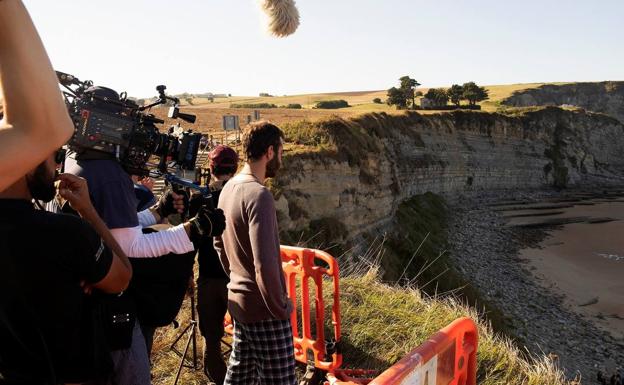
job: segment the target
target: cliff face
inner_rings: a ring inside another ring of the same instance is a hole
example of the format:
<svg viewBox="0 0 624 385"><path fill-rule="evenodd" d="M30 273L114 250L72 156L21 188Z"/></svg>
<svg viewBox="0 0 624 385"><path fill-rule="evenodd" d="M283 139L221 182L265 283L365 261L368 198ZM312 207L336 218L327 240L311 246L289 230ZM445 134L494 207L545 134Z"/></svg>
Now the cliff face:
<svg viewBox="0 0 624 385"><path fill-rule="evenodd" d="M346 121L338 119L326 122L313 123L315 141L327 144L319 150L310 152L286 153L284 171L274 183L280 226L283 232L292 234L308 228L310 237L318 228L329 224L332 229L324 238L336 241L354 240L370 231L388 228L400 203L415 195L430 192L445 194L482 190L544 187L588 183L619 183L624 175L624 126L615 119L602 115L549 107L517 116L462 111L422 116L414 113L401 116L374 114Z"/></svg>
<svg viewBox="0 0 624 385"><path fill-rule="evenodd" d="M574 83L562 85L544 85L540 87L516 92L510 97L502 101L502 104L516 107L539 106L555 106L570 105L580 107L590 111L603 113L617 118L620 122L624 122L624 82L606 81L608 82L586 83Z"/></svg>

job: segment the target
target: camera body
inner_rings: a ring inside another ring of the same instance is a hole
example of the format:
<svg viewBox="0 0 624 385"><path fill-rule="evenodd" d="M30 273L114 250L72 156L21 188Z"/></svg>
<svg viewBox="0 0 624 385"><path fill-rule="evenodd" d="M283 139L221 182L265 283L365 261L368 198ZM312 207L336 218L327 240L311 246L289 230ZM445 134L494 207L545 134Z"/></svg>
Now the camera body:
<svg viewBox="0 0 624 385"><path fill-rule="evenodd" d="M201 134L172 127L168 132L161 133L156 125L165 121L143 111L157 105L173 101L174 105L170 111L170 117L195 122L195 116L178 112L178 99L165 95L165 86L157 86L159 96L155 103L145 106L139 106L124 93L120 94L111 89L103 87L94 87L91 81L82 82L71 75L57 72L60 83L67 89L64 93L69 112L75 127L75 132L68 144L69 149L79 154L94 153L116 159L129 174L140 175L148 175L151 167L161 174L165 174L173 167L186 170L194 170L197 153L199 149ZM152 157L160 158L157 164L149 164Z"/></svg>

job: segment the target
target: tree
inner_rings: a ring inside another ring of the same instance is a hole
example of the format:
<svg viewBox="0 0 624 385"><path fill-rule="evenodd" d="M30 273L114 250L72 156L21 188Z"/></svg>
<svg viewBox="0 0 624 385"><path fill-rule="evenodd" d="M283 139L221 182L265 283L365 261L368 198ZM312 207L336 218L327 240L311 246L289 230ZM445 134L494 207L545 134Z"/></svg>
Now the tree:
<svg viewBox="0 0 624 385"><path fill-rule="evenodd" d="M387 90L387 98L386 103L389 105L395 105L398 109L402 109L407 107L407 102L404 94L401 90L396 88L397 87L393 87Z"/></svg>
<svg viewBox="0 0 624 385"><path fill-rule="evenodd" d="M449 97L446 92L443 88L435 89L436 88L432 88L428 90L428 92L423 96L426 98L430 100L434 103L435 106L444 106L448 103Z"/></svg>
<svg viewBox="0 0 624 385"><path fill-rule="evenodd" d="M483 87L479 87L473 82L467 82L469 83L464 83L462 87L464 92L463 93L463 98L469 101L470 106L474 106L478 102L489 99L488 91Z"/></svg>
<svg viewBox="0 0 624 385"><path fill-rule="evenodd" d="M412 103L412 108L415 108L415 88L421 84L415 80L406 75L399 78L400 84L400 89L403 93L406 100L406 106L410 99Z"/></svg>
<svg viewBox="0 0 624 385"><path fill-rule="evenodd" d="M321 101L317 102L315 108L324 109L334 109L350 107L347 101L342 99L340 100L333 100Z"/></svg>
<svg viewBox="0 0 624 385"><path fill-rule="evenodd" d="M373 101L373 103L377 104L381 104L382 102L382 100L381 99L377 97L378 98L374 98Z"/></svg>
<svg viewBox="0 0 624 385"><path fill-rule="evenodd" d="M462 86L455 84L454 84L447 90L447 94L450 99L450 101L454 104L459 107L461 101L464 97L463 95L464 91Z"/></svg>

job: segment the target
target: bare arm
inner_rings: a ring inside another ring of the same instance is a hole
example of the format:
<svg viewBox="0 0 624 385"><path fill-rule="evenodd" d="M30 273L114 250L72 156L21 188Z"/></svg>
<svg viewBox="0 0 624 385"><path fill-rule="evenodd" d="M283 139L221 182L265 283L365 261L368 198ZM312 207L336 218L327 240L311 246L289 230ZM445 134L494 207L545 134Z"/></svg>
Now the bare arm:
<svg viewBox="0 0 624 385"><path fill-rule="evenodd" d="M61 183L59 187L59 194L69 202L73 209L77 211L82 218L90 224L103 241L113 252L113 260L108 274L100 281L92 285L94 287L106 292L113 293L117 293L126 289L130 281L132 274L132 267L126 255L121 248L106 225L97 213L91 202L86 181L82 178L69 174L63 174L59 176Z"/></svg>
<svg viewBox="0 0 624 385"><path fill-rule="evenodd" d="M4 96L3 106L4 118L0 123L0 191L5 189L35 167L70 138L73 132L73 126L60 93L57 79L43 45L26 9L20 0L1 0L0 5L0 88Z"/></svg>

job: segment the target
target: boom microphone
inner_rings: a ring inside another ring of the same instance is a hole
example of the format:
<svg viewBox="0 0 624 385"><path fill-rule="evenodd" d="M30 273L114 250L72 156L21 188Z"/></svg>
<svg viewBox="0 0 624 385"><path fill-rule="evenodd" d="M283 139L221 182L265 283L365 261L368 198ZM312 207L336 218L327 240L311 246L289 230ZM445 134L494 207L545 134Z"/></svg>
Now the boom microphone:
<svg viewBox="0 0 624 385"><path fill-rule="evenodd" d="M285 37L295 32L299 25L299 14L294 0L260 0L260 5L263 11L267 16L268 20L267 30L276 37Z"/></svg>

